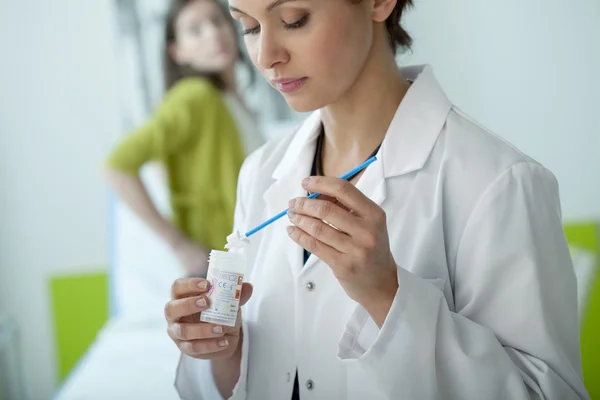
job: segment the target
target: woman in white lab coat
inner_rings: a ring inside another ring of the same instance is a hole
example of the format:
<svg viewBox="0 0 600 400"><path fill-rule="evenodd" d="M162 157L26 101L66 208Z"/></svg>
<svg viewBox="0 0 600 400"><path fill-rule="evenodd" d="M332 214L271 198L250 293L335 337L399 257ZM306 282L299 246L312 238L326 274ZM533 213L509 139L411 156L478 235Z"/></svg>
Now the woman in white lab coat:
<svg viewBox="0 0 600 400"><path fill-rule="evenodd" d="M227 398L256 400L303 399L564 399L587 398L581 375L575 277L562 227L557 182L551 172L463 114L445 96L430 67L397 68L394 56L397 48L408 47L412 42L399 23L409 0L305 0L301 1L229 0L231 12L245 30L245 42L255 65L296 111L315 111L297 130L267 144L248 158L240 174L235 225L243 233L290 205L289 219L282 219L252 237L244 250L249 262L243 294L244 309L234 329L199 323L198 315L206 306L207 281L183 278L173 284L173 298L165 308L169 334L183 352L175 383L183 399ZM374 155L379 159L349 183L336 178ZM328 196L308 201L306 192L317 192Z"/></svg>

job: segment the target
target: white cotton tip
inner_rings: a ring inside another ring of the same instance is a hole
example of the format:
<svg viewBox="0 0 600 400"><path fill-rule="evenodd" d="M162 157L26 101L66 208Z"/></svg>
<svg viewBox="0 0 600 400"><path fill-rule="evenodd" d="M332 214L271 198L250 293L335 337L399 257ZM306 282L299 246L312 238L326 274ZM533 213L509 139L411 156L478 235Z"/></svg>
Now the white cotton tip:
<svg viewBox="0 0 600 400"><path fill-rule="evenodd" d="M236 231L227 237L227 244L225 245L225 249L242 248L249 244L249 239L247 238L238 231Z"/></svg>

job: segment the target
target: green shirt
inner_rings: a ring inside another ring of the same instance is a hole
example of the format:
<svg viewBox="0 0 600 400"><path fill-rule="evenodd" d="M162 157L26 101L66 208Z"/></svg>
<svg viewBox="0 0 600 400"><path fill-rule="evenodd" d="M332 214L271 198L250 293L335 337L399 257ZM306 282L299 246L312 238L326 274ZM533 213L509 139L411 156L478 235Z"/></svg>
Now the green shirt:
<svg viewBox="0 0 600 400"><path fill-rule="evenodd" d="M209 249L223 249L227 237L233 229L233 218L238 174L245 156L238 131L229 110L223 100L220 92L207 79L195 78L184 78L168 91L162 103L149 120L119 143L107 160L107 166L129 174L138 174L140 167L150 160L161 161L167 168L173 214L173 222L194 241Z"/></svg>

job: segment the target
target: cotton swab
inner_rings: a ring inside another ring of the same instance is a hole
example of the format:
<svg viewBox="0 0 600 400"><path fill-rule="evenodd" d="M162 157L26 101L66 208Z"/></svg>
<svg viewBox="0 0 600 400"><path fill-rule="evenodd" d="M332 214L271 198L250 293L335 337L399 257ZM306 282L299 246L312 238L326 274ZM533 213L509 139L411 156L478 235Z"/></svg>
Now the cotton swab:
<svg viewBox="0 0 600 400"><path fill-rule="evenodd" d="M284 216L288 214L289 208L286 208L285 210L259 225L255 228L247 232L244 236L244 238L238 238L241 240L246 239L263 229ZM351 178L377 160L376 156L372 157L363 163L342 176L341 175L340 179L347 180ZM313 193L306 198L313 199L321 195L318 193Z"/></svg>

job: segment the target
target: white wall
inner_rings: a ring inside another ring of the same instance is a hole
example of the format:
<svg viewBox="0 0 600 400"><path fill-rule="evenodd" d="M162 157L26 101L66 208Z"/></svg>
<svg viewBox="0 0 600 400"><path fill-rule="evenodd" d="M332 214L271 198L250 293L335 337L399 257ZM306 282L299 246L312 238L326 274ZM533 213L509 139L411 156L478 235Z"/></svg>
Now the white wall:
<svg viewBox="0 0 600 400"><path fill-rule="evenodd" d="M113 29L112 0L93 1L71 0L22 0L0 2L0 88L2 94L0 98L0 302L5 310L16 316L22 332L23 353L28 385L33 399L48 399L52 393L57 375L51 324L48 281L49 276L67 270L105 267L108 261L107 216L107 195L98 173L102 158L118 134L119 127Z"/></svg>
<svg viewBox="0 0 600 400"><path fill-rule="evenodd" d="M551 169L560 181L564 220L600 219L600 3L596 0L502 0L416 0L416 7L407 15L406 25L415 38L414 55L400 58L407 63L430 63L452 101L475 118Z"/></svg>

